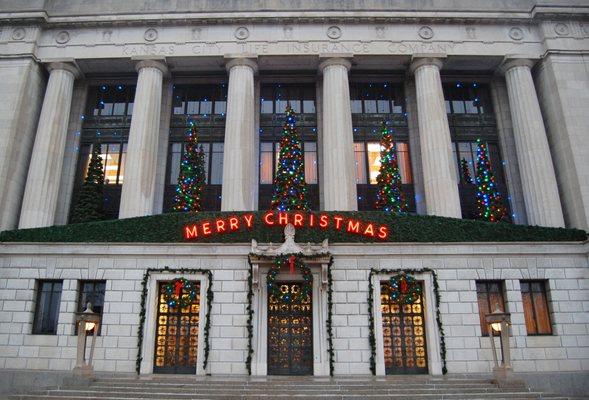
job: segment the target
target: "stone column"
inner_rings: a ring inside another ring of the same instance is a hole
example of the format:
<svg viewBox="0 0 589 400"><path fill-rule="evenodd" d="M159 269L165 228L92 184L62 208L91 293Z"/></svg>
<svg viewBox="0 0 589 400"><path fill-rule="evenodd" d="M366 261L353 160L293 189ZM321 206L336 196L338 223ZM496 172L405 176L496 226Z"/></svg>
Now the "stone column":
<svg viewBox="0 0 589 400"><path fill-rule="evenodd" d="M142 60L137 65L138 77L125 164L125 178L122 188L119 218L126 218L149 215L153 214L155 201L158 148L162 97L163 78L167 71L167 67L161 62L153 60Z"/></svg>
<svg viewBox="0 0 589 400"><path fill-rule="evenodd" d="M348 72L351 67L351 62L344 58L335 57L327 59L320 64L319 69L323 75L322 118L322 134L323 178L322 182L324 199L323 208L327 211L352 211L357 210L357 191L356 187L357 175L355 165L352 123L348 76Z"/></svg>
<svg viewBox="0 0 589 400"><path fill-rule="evenodd" d="M75 77L79 76L79 71L74 64L62 62L48 64L48 69L50 73L39 120L28 173L19 222L19 229L50 226L54 224L67 135L67 128L70 112Z"/></svg>
<svg viewBox="0 0 589 400"><path fill-rule="evenodd" d="M531 72L534 61L527 59L513 59L505 62L501 69L505 76L507 87L514 132L515 143L520 171L527 216L529 224L551 227L564 227L564 221L555 174L546 133Z"/></svg>
<svg viewBox="0 0 589 400"><path fill-rule="evenodd" d="M440 75L440 70L442 63L441 58L421 57L415 58L411 66L411 70L415 76L416 97L418 116L419 138L423 171L423 182L427 214L448 217L461 218L461 211L455 162L452 151L452 146Z"/></svg>
<svg viewBox="0 0 589 400"><path fill-rule="evenodd" d="M257 72L257 63L250 58L231 58L226 66L229 76L224 148L221 211L253 211L257 203L258 183L256 174L258 149L256 145L255 116L255 93L254 76Z"/></svg>

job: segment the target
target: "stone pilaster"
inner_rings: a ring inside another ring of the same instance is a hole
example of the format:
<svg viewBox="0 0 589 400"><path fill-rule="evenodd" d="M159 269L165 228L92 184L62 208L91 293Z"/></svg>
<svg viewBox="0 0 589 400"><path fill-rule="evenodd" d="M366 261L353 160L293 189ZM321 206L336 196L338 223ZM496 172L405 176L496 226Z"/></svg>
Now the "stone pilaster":
<svg viewBox="0 0 589 400"><path fill-rule="evenodd" d="M531 72L534 61L527 59L508 60L500 69L505 75L513 125L515 143L520 170L525 205L529 224L552 227L564 227L564 220L557 185L555 174L545 129Z"/></svg>
<svg viewBox="0 0 589 400"><path fill-rule="evenodd" d="M461 218L461 212L457 181L457 176L455 162L453 158L452 146L440 75L440 70L442 63L441 58L415 57L410 69L415 76L416 98L418 117L419 139L423 173L423 182L427 214L448 217Z"/></svg>
<svg viewBox="0 0 589 400"><path fill-rule="evenodd" d="M321 183L323 187L323 209L327 211L350 211L357 210L356 171L355 167L354 148L348 75L351 64L347 59L335 57L327 59L320 64L319 69L323 75L322 120L321 142L323 161L323 179Z"/></svg>
<svg viewBox="0 0 589 400"><path fill-rule="evenodd" d="M257 72L257 63L250 58L231 58L226 66L229 76L223 167L222 197L221 206L221 211L250 211L255 209L257 202L258 184L256 172L258 155L255 126L255 91L254 76Z"/></svg>
<svg viewBox="0 0 589 400"><path fill-rule="evenodd" d="M167 71L167 67L161 62L153 60L144 60L137 63L138 78L125 164L125 174L120 203L119 218L126 218L149 215L153 214L155 202L158 149L162 96L163 78Z"/></svg>
<svg viewBox="0 0 589 400"><path fill-rule="evenodd" d="M50 73L39 120L25 188L19 224L19 229L50 226L54 224L61 178L67 133L67 129L73 94L74 81L79 72L75 64L60 62L48 64L48 69Z"/></svg>

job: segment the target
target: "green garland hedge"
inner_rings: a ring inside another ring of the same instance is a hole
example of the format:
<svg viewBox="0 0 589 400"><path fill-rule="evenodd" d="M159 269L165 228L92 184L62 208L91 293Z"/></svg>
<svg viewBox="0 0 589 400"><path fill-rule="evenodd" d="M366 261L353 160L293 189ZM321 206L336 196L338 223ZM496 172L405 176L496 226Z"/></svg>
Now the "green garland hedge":
<svg viewBox="0 0 589 400"><path fill-rule="evenodd" d="M204 220L213 221L217 218L253 213L239 212L170 213L152 216L49 227L0 232L0 242L43 242L148 243L249 243L253 238L260 242L281 242L283 238L283 227L276 225L270 227L265 225L262 219L264 211L253 212L254 217L253 229L248 230L241 224L239 230L230 233L216 234L188 241L183 238L183 226ZM325 212L321 214L336 215L382 225L388 225L390 234L386 242L483 242L546 241L587 241L587 233L583 230L516 225L505 223L495 223L430 216L409 215L399 216L376 211L365 212ZM382 242L382 240L336 230L331 226L325 230L314 228L297 228L297 242L319 242L328 237L331 243Z"/></svg>

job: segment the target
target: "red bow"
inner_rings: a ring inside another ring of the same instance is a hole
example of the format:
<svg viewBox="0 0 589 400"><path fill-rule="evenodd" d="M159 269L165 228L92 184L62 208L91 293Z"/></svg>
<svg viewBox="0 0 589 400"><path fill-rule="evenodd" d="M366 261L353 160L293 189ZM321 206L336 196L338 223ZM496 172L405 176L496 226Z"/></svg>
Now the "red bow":
<svg viewBox="0 0 589 400"><path fill-rule="evenodd" d="M183 287L183 282L181 281L176 281L174 287L174 292L177 297L180 297Z"/></svg>
<svg viewBox="0 0 589 400"><path fill-rule="evenodd" d="M291 255L288 260L289 264L290 272L290 274L294 274L295 272L295 256L293 255Z"/></svg>

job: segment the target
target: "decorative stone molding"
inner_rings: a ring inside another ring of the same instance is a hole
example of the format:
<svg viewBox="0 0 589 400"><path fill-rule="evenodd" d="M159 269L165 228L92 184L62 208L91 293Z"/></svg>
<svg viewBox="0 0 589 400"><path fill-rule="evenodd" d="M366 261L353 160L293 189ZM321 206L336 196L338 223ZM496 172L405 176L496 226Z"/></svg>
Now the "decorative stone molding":
<svg viewBox="0 0 589 400"><path fill-rule="evenodd" d="M508 56L504 58L502 63L498 69L499 74L503 75L512 68L522 66L526 66L531 69L535 64L537 60L533 57L527 56Z"/></svg>
<svg viewBox="0 0 589 400"><path fill-rule="evenodd" d="M144 39L149 42L151 42L155 41L158 37L158 31L154 28L150 28L146 30L144 34Z"/></svg>
<svg viewBox="0 0 589 400"><path fill-rule="evenodd" d="M409 69L409 73L413 74L419 67L427 65L432 65L437 66L439 70L443 67L444 60L447 56L441 53L435 54L416 54L412 56L412 61Z"/></svg>
<svg viewBox="0 0 589 400"><path fill-rule="evenodd" d="M197 40L201 39L202 33L202 29L200 28L193 28L191 32L192 32L192 36L191 34L193 40Z"/></svg>
<svg viewBox="0 0 589 400"><path fill-rule="evenodd" d="M511 39L518 41L522 40L524 38L524 34L522 29L518 27L513 27L509 30L508 34Z"/></svg>
<svg viewBox="0 0 589 400"><path fill-rule="evenodd" d="M70 34L66 31L61 31L55 35L55 41L59 44L64 44L70 41Z"/></svg>
<svg viewBox="0 0 589 400"><path fill-rule="evenodd" d="M155 68L161 70L165 77L170 72L165 64L165 59L157 58L159 59L134 59L134 60L138 61L135 68L138 73L142 68Z"/></svg>
<svg viewBox="0 0 589 400"><path fill-rule="evenodd" d="M26 31L25 29L21 27L18 27L13 30L11 37L14 40L22 40L24 39L26 35Z"/></svg>
<svg viewBox="0 0 589 400"><path fill-rule="evenodd" d="M375 27L376 36L379 38L384 38L385 34L385 27L383 26L379 26Z"/></svg>
<svg viewBox="0 0 589 400"><path fill-rule="evenodd" d="M46 67L49 73L54 70L64 70L69 72L73 74L75 79L79 79L83 77L83 74L79 67L75 64L74 60L43 60L49 63Z"/></svg>
<svg viewBox="0 0 589 400"><path fill-rule="evenodd" d="M418 34L422 39L432 39L434 36L434 32L432 28L428 26L424 26L419 29Z"/></svg>
<svg viewBox="0 0 589 400"><path fill-rule="evenodd" d="M239 27L235 30L234 37L240 40L244 40L248 38L250 34L248 28L241 26L243 27Z"/></svg>
<svg viewBox="0 0 589 400"><path fill-rule="evenodd" d="M337 26L330 26L327 30L326 35L331 39L338 39L340 38L342 34L341 30L342 29Z"/></svg>
<svg viewBox="0 0 589 400"><path fill-rule="evenodd" d="M296 230L292 224L288 224L284 229L285 240L283 244L278 247L273 247L271 243L268 246L264 247L259 246L256 240L252 239L251 248L251 254L270 257L287 254L302 254L306 256L329 255L329 248L328 239L326 239L319 245L312 245L308 243L303 247L294 242Z"/></svg>
<svg viewBox="0 0 589 400"><path fill-rule="evenodd" d="M236 66L241 66L241 65L250 67L256 75L258 71L257 56L253 55L237 56L227 55L224 57L227 61L225 66L227 71Z"/></svg>
<svg viewBox="0 0 589 400"><path fill-rule="evenodd" d="M554 25L554 29L555 33L559 36L567 36L570 34L570 30L569 26L565 23L558 23Z"/></svg>
<svg viewBox="0 0 589 400"><path fill-rule="evenodd" d="M321 73L323 73L324 69L329 66L334 65L343 65L349 71L352 65L349 60L353 57L351 54L337 54L329 55L323 54L318 57L323 58L327 58L321 62L318 68Z"/></svg>

